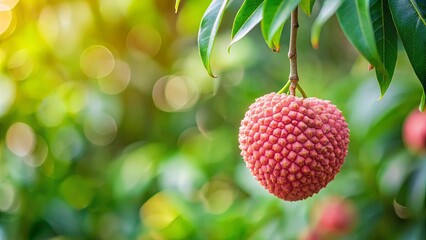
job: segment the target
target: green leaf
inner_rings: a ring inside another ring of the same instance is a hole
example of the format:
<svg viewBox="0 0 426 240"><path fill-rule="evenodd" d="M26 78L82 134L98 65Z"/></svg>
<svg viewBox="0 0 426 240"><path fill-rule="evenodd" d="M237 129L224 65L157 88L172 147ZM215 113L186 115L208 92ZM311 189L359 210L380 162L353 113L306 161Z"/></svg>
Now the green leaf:
<svg viewBox="0 0 426 240"><path fill-rule="evenodd" d="M418 166L417 164L416 169L413 173L410 191L408 195L408 205L413 211L414 212L418 214L422 214L422 210L423 210L425 206L426 194L426 161L419 161Z"/></svg>
<svg viewBox="0 0 426 240"><path fill-rule="evenodd" d="M274 38L277 39L277 34L281 35L282 28L286 21L290 16L292 11L296 8L300 0L289 0L285 1L279 0L266 0L263 7L262 33L265 40L269 47L274 46Z"/></svg>
<svg viewBox="0 0 426 240"><path fill-rule="evenodd" d="M340 7L344 0L325 0L322 6L319 14L315 21L314 21L311 32L311 43L314 48L318 48L318 46L319 38L322 27L325 23L332 15L336 13L337 9Z"/></svg>
<svg viewBox="0 0 426 240"><path fill-rule="evenodd" d="M235 18L232 29L231 36L232 40L228 49L229 50L232 45L241 39L249 32L260 22L262 18L263 0L245 0L238 12Z"/></svg>
<svg viewBox="0 0 426 240"><path fill-rule="evenodd" d="M397 29L404 47L406 51L411 64L424 89L422 90L426 91L426 49L425 51L426 43L426 2L418 0L389 0L389 6Z"/></svg>
<svg viewBox="0 0 426 240"><path fill-rule="evenodd" d="M343 2L341 7L338 9L337 14L338 20L343 31L351 44L374 66L377 71L385 76L383 79L378 79L381 92L380 99L384 94L389 86L389 82L383 81L389 79L385 70L376 46L376 42L369 9L369 0L348 0Z"/></svg>
<svg viewBox="0 0 426 240"><path fill-rule="evenodd" d="M426 96L425 91L423 91L421 99L419 106L419 111L422 112L425 110Z"/></svg>
<svg viewBox="0 0 426 240"><path fill-rule="evenodd" d="M299 6L300 4L300 8L309 16L311 15L313 6L315 2L315 0L301 0Z"/></svg>
<svg viewBox="0 0 426 240"><path fill-rule="evenodd" d="M180 1L181 0L176 0L175 5L175 13L177 13L179 7Z"/></svg>
<svg viewBox="0 0 426 240"><path fill-rule="evenodd" d="M272 45L268 46L275 52L279 52L281 47L280 42L282 34L282 31L284 27L284 23L279 29L275 35L272 39L272 40L270 44Z"/></svg>
<svg viewBox="0 0 426 240"><path fill-rule="evenodd" d="M202 18L199 30L198 39L198 44L200 55L202 59L203 64L207 71L210 76L214 77L213 72L212 74L210 63L210 59L215 39L225 11L225 9L229 0L213 0L205 12Z"/></svg>
<svg viewBox="0 0 426 240"><path fill-rule="evenodd" d="M382 71L378 68L376 68L376 76L384 94L391 81L394 71L397 58L397 32L392 19L387 0L370 0L370 13L373 25L375 36L377 49L380 57L380 59L383 64L384 68Z"/></svg>

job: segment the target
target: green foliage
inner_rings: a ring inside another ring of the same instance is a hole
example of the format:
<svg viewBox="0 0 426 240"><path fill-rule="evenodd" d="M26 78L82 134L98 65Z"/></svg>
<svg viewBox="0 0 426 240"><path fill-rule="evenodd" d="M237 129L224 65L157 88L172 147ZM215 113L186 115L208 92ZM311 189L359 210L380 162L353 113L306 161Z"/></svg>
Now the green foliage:
<svg viewBox="0 0 426 240"><path fill-rule="evenodd" d="M321 9L319 13L312 26L311 37L311 43L314 48L318 48L320 33L322 28L326 21L328 21L331 16L335 14L337 10L341 5L344 1L345 0L325 0Z"/></svg>
<svg viewBox="0 0 426 240"><path fill-rule="evenodd" d="M359 0L355 1L345 1L337 12L337 16L344 33L352 44L374 67L377 73L379 83L381 91L381 98L386 91L390 82L390 75L385 69L377 48L375 37L375 33L369 11L369 0Z"/></svg>
<svg viewBox="0 0 426 240"><path fill-rule="evenodd" d="M349 47L335 19L331 19L321 37L321 49L312 51L307 34L299 34L298 57L304 61L299 66L304 88L309 95L330 100L342 110L351 130L351 141L348 156L340 172L327 188L304 201L284 202L271 195L254 180L241 158L237 139L238 127L246 109L256 98L281 87L284 75L288 74L285 54L263 54L267 49L263 37L244 38L233 45L231 54L212 54L211 62L220 76L215 80L205 74L196 41L200 21L210 1L191 0L181 1L178 15L174 13L175 2L154 0L132 1L84 1L63 0L59 1L20 1L11 12L13 18L7 31L0 35L0 239L59 239L141 239L187 239L194 240L217 239L254 239L259 240L298 239L303 232L313 226L312 211L318 204L332 195L338 195L353 203L359 215L354 231L341 239L425 239L426 208L422 205L426 155L410 152L402 141L401 131L405 117L418 105L418 96L422 89L405 53L399 52L393 82L384 98L377 102L374 73L366 71L367 61ZM308 33L322 1L317 1L311 16L300 15L300 33ZM217 31L215 50L226 53L229 44L229 31ZM221 26L232 26L234 18L226 13ZM229 2L227 11L238 11L238 1ZM1 24L6 24L5 15L2 7L0 14ZM401 218L397 212L401 210L405 213L416 213Z"/></svg>
<svg viewBox="0 0 426 240"><path fill-rule="evenodd" d="M306 15L310 16L311 15L313 6L314 6L315 0L301 0L300 2L300 6L302 10L306 13Z"/></svg>
<svg viewBox="0 0 426 240"><path fill-rule="evenodd" d="M203 63L209 74L209 75L213 77L213 72L212 74L210 63L210 59L215 39L227 5L229 0L213 0L209 7L207 9L201 21L199 34L198 37L198 44L200 53Z"/></svg>
<svg viewBox="0 0 426 240"><path fill-rule="evenodd" d="M318 47L320 33L324 24L331 16L336 15L340 25L348 40L374 68L380 89L380 99L385 94L392 80L397 58L397 37L399 33L412 65L425 91L426 88L425 71L426 60L422 51L413 50L418 46L424 46L426 39L426 7L422 1L369 0L339 0L333 1L325 0L320 8L319 12L311 31L311 41L314 48ZM315 1L303 0L291 0L287 1L275 0L245 0L235 18L231 35L231 45L240 40L260 22L262 27L262 35L268 47L277 52L280 48L280 42L282 30L292 11L298 6L310 17ZM200 49L203 62L207 62L212 52L203 50L211 48L213 40L201 42ZM200 25L200 31L212 27L207 24ZM206 70L211 74L210 64L207 64ZM224 13L217 16L219 23ZM212 0L212 5L217 3ZM262 13L259 8L263 8ZM215 34L210 36L214 38Z"/></svg>
<svg viewBox="0 0 426 240"><path fill-rule="evenodd" d="M266 0L263 9L262 30L263 36L268 46L275 51L279 51L279 43L281 36L282 29L285 23L290 16L292 11L298 4L301 0L291 0L287 1L275 0Z"/></svg>
<svg viewBox="0 0 426 240"><path fill-rule="evenodd" d="M391 81L394 71L397 58L397 32L393 22L387 1L381 0L370 0L370 12L374 30L377 49L380 57L380 62L383 63L383 69L376 68L376 76L379 82L379 85L381 89L381 96L385 93Z"/></svg>
<svg viewBox="0 0 426 240"><path fill-rule="evenodd" d="M232 30L231 35L232 40L231 41L230 46L235 43L241 39L249 32L261 21L262 17L263 6L264 0L259 0L255 1L245 0L241 7L237 13L234 21Z"/></svg>
<svg viewBox="0 0 426 240"><path fill-rule="evenodd" d="M420 46L426 46L426 4L424 1L408 0L399 1L393 0L389 0L389 3L392 14L402 42L409 58L412 66L423 87L423 90L426 91L426 59L424 51L419 49Z"/></svg>
<svg viewBox="0 0 426 240"><path fill-rule="evenodd" d="M175 5L175 12L177 13L179 8L180 2L180 0L176 0Z"/></svg>

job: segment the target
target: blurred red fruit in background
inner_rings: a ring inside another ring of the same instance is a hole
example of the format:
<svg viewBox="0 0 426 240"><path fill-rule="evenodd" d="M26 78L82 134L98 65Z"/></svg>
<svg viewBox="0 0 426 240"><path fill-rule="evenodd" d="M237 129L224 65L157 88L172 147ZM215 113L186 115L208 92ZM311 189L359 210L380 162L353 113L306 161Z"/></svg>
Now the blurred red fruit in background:
<svg viewBox="0 0 426 240"><path fill-rule="evenodd" d="M413 151L417 153L426 153L426 112L421 112L416 109L411 112L406 119L403 126L403 139L407 147Z"/></svg>

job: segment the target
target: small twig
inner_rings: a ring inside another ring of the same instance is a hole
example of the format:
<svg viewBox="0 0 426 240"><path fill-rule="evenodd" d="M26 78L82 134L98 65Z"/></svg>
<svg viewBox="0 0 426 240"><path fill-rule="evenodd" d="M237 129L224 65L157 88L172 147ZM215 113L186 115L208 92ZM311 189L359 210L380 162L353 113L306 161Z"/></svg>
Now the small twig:
<svg viewBox="0 0 426 240"><path fill-rule="evenodd" d="M299 26L298 21L298 7L296 7L291 14L291 26L290 39L288 57L290 61L290 69L289 80L291 81L290 90L290 94L294 96L295 96L295 91L297 87L299 79L297 69L297 52L296 47L297 31Z"/></svg>
<svg viewBox="0 0 426 240"><path fill-rule="evenodd" d="M307 95L306 94L300 85L301 84L297 84L297 88L300 92L304 98L307 98Z"/></svg>
<svg viewBox="0 0 426 240"><path fill-rule="evenodd" d="M283 88L279 91L278 90L278 94L282 94L283 93L288 92L291 82L292 81L288 81Z"/></svg>

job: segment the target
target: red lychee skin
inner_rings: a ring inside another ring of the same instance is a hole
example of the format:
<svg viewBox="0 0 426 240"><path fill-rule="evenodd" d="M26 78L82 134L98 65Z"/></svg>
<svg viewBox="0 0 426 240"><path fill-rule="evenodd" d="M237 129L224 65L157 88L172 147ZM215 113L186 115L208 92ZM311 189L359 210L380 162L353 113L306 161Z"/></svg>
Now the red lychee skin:
<svg viewBox="0 0 426 240"><path fill-rule="evenodd" d="M241 154L248 168L263 187L276 196L284 200L293 201L305 199L318 192L330 182L339 171L348 150L349 134L348 126L340 110L328 101L312 98L301 98L284 94L270 93L259 98L250 106L243 119L239 131L239 139Z"/></svg>
<svg viewBox="0 0 426 240"><path fill-rule="evenodd" d="M426 112L421 112L417 110L413 110L406 119L403 126L403 139L407 147L415 152L422 153L426 153Z"/></svg>

